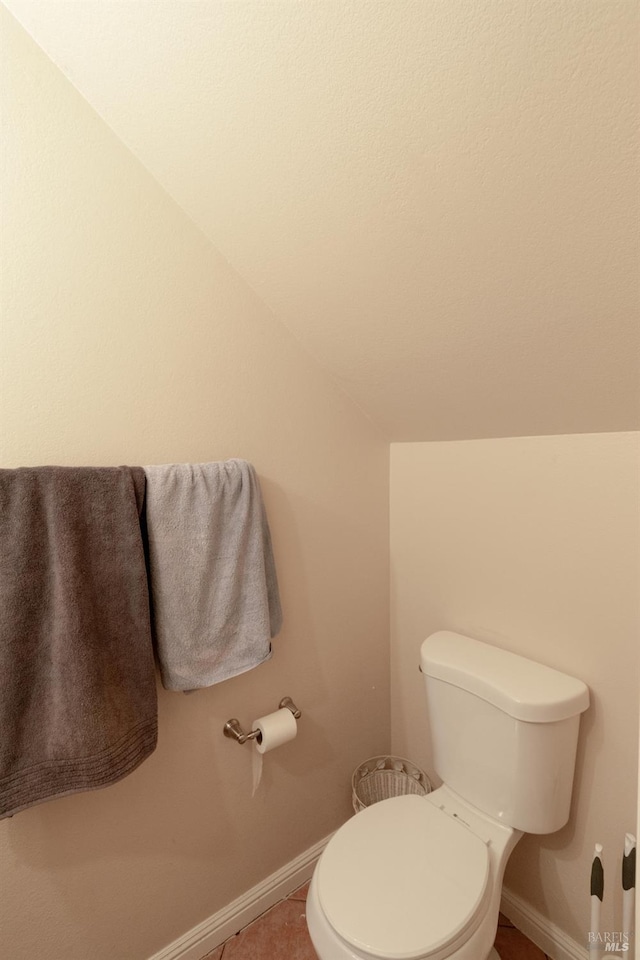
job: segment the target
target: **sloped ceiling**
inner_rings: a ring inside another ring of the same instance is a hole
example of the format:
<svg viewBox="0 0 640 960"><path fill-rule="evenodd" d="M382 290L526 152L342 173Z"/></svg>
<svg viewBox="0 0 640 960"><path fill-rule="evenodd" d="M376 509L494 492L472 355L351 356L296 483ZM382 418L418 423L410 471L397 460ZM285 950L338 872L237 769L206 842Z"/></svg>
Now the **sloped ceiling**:
<svg viewBox="0 0 640 960"><path fill-rule="evenodd" d="M638 329L637 150L637 6L627 0L380 0L376 2L341 0L170 0L166 2L91 0L5 0L7 6L92 105L281 320L392 440L450 439L636 429L640 423Z"/></svg>

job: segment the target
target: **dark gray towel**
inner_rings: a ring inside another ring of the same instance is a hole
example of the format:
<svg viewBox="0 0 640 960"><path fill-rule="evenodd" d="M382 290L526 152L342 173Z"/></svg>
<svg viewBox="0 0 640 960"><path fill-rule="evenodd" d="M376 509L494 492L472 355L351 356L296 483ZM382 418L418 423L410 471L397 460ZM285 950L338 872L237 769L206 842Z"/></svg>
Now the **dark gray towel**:
<svg viewBox="0 0 640 960"><path fill-rule="evenodd" d="M145 477L142 468L83 468L43 467L0 471L0 818L42 801L111 784L129 773L154 750L157 738L157 704L144 553L139 518L144 503Z"/></svg>
<svg viewBox="0 0 640 960"><path fill-rule="evenodd" d="M257 476L250 462L233 458L227 461L198 464L172 464L145 467L147 478L147 510L151 595L157 651L164 687L174 690L190 690L219 682L257 666L271 656L270 639L281 629L282 617L271 539Z"/></svg>

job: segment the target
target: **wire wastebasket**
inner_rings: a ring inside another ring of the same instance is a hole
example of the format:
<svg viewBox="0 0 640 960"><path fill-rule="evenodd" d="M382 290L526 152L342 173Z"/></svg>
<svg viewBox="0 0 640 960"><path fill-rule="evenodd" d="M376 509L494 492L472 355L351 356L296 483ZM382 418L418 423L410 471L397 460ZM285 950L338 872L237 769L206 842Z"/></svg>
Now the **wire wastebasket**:
<svg viewBox="0 0 640 960"><path fill-rule="evenodd" d="M374 803L393 797L410 794L425 795L431 791L431 784L426 774L416 764L403 758L392 756L377 756L364 761L354 772L352 778L352 798L354 811L358 813Z"/></svg>

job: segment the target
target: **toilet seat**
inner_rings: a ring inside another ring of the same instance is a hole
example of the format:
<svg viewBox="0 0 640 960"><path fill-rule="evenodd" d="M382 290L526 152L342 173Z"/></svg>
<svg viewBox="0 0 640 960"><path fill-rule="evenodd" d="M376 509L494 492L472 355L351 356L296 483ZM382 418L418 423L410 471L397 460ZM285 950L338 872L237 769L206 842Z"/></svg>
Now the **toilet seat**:
<svg viewBox="0 0 640 960"><path fill-rule="evenodd" d="M347 944L369 957L390 960L416 960L441 951L472 931L482 920L489 897L489 856L486 843L462 822L422 797L410 795L390 799L373 805L355 816L337 832L326 847L317 868L318 899L328 921L337 935Z"/></svg>

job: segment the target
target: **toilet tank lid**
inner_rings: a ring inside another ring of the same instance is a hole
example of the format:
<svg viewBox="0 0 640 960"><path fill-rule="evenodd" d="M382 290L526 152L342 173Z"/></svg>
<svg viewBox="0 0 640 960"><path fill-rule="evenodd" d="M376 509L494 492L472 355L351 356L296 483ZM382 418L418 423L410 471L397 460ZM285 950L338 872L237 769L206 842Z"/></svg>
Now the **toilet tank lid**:
<svg viewBox="0 0 640 960"><path fill-rule="evenodd" d="M497 647L450 631L438 631L424 640L421 646L421 669L425 675L453 684L489 702L518 720L541 723L563 720L585 711L589 705L589 690L582 681L551 668Z"/></svg>

